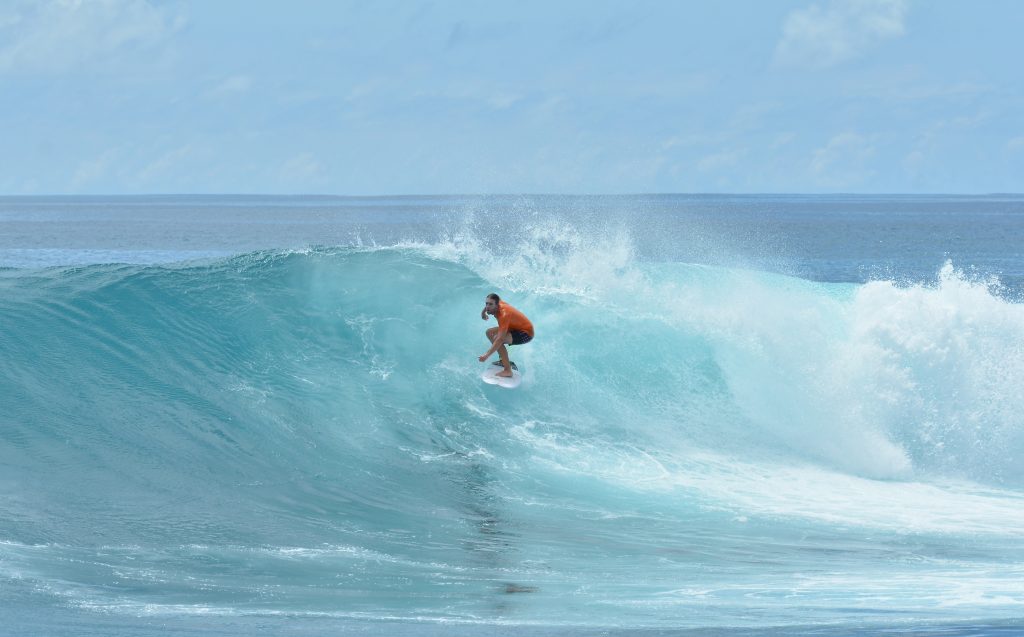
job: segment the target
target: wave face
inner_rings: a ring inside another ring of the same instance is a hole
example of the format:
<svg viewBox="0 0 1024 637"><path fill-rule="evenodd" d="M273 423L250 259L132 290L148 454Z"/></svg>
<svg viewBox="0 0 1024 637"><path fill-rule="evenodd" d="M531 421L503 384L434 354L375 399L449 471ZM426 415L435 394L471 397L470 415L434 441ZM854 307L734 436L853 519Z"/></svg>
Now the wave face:
<svg viewBox="0 0 1024 637"><path fill-rule="evenodd" d="M946 264L931 285L821 283L735 268L635 262L626 238L589 244L565 227L537 227L505 248L459 235L432 244L258 252L202 263L166 266L106 265L0 272L0 403L0 574L7 601L140 615L272 615L519 625L685 627L996 620L1020 617L1024 474L1024 308ZM483 385L476 357L487 348L479 308L492 290L527 312L538 329L532 344L512 350L526 378L517 392Z"/></svg>

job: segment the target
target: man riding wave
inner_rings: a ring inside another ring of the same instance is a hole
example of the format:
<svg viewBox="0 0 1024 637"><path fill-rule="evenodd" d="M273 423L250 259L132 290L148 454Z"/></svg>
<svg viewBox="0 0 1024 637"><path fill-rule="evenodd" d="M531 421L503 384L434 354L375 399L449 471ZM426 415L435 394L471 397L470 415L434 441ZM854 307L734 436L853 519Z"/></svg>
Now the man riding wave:
<svg viewBox="0 0 1024 637"><path fill-rule="evenodd" d="M481 318L486 321L489 315L497 316L498 326L486 330L488 341L492 343L490 349L483 355L479 357L479 362L485 362L497 350L503 369L495 376L508 378L513 375L508 353L506 346L513 345L520 345L530 342L534 335L534 329L532 324L524 314L509 304L501 300L497 294L491 293L486 297L485 306L481 313Z"/></svg>

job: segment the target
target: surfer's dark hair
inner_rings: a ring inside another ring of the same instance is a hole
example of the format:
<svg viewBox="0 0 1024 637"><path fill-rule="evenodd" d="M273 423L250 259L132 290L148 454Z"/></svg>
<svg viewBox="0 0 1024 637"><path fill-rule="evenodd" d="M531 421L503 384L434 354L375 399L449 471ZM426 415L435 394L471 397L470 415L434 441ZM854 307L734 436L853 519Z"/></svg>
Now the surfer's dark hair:
<svg viewBox="0 0 1024 637"><path fill-rule="evenodd" d="M495 293L490 293L487 297L487 298L492 300L496 303L500 303L501 300L499 296Z"/></svg>

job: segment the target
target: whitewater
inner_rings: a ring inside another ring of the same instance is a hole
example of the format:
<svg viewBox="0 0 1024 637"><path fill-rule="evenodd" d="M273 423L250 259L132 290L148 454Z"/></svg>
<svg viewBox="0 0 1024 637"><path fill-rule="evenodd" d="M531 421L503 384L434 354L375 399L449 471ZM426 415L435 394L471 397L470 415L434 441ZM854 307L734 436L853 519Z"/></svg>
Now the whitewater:
<svg viewBox="0 0 1024 637"><path fill-rule="evenodd" d="M0 613L2 634L605 634L1013 635L1024 629L1024 256L1024 198L1016 197L694 197L181 198L0 199ZM491 291L528 313L537 330L533 343L511 349L525 380L514 392L482 384L477 356L487 349L480 309Z"/></svg>

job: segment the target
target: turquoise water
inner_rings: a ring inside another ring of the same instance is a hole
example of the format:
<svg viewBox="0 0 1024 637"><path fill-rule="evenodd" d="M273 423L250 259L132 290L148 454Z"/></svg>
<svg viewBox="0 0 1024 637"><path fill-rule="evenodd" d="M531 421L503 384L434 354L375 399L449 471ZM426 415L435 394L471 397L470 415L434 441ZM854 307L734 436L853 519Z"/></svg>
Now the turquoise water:
<svg viewBox="0 0 1024 637"><path fill-rule="evenodd" d="M962 241L948 245L918 229L929 201L871 200L869 210L839 208L845 231L828 230L838 219L804 214L800 232L770 224L786 201L750 199L728 204L729 223L715 226L678 202L627 216L603 199L598 225L586 200L508 199L500 217L475 199L269 202L230 199L3 202L0 284L0 604L9 634L595 634L674 634L1016 634L1024 622L1024 397L1024 306L1016 301L1021 200L981 200L982 215L939 219L934 226ZM535 341L512 352L525 373L523 387L511 392L480 383L477 356L487 348L479 308L492 290L528 313L538 329ZM890 231L876 236L873 218L887 205ZM919 241L886 251L871 242L899 240L902 233ZM704 246L691 261L679 257L688 241ZM970 208L974 203L950 197L936 205ZM875 259L857 256L874 244Z"/></svg>

